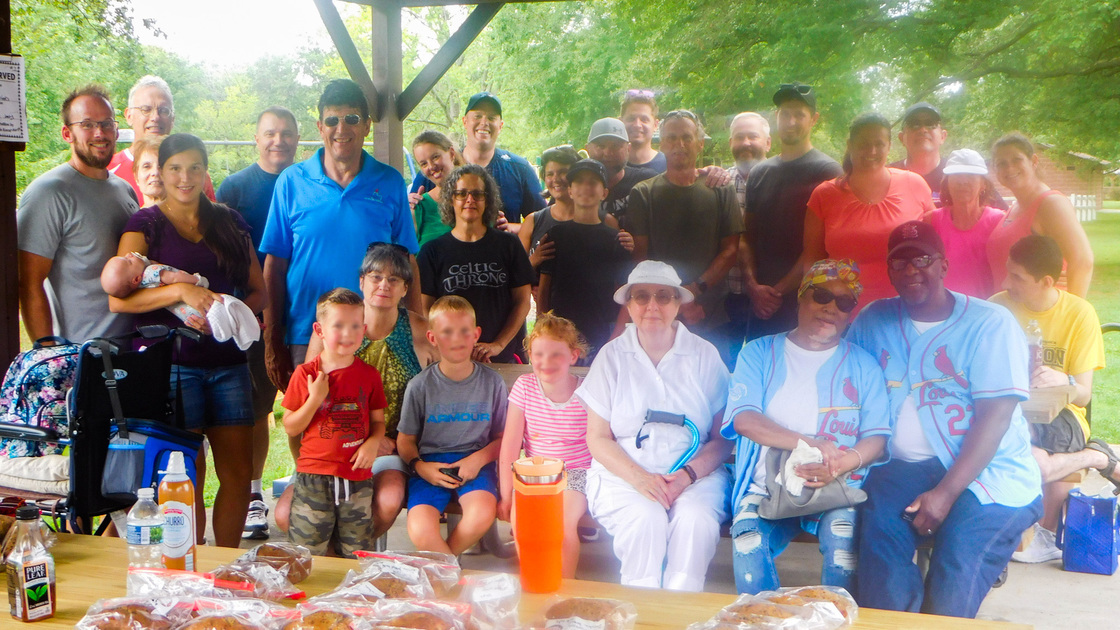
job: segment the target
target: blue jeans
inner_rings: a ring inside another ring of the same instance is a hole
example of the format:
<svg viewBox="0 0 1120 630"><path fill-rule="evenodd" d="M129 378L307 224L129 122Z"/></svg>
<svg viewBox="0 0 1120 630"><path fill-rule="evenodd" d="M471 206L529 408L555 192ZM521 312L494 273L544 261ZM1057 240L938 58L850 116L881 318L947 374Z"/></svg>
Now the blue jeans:
<svg viewBox="0 0 1120 630"><path fill-rule="evenodd" d="M1042 498L1018 508L995 504L982 505L967 488L953 505L941 526L932 536L933 548L928 574L924 582L914 559L916 544L928 538L920 535L901 516L904 509L919 495L935 487L947 472L936 457L919 462L891 461L872 470L863 488L868 494L860 521L858 600L861 606L883 609L970 618L974 618L983 600L1016 549L1023 532L1042 515Z"/></svg>
<svg viewBox="0 0 1120 630"><path fill-rule="evenodd" d="M807 527L814 520L818 521L817 535L823 560L820 584L842 587L853 593L855 588L857 542L855 537L857 518L856 508L839 508L816 515L775 520L758 517L758 506L763 497L756 494L746 494L741 501L732 524L731 533L733 540L733 568L738 592L754 594L779 588L780 584L774 560L801 531L810 531Z"/></svg>

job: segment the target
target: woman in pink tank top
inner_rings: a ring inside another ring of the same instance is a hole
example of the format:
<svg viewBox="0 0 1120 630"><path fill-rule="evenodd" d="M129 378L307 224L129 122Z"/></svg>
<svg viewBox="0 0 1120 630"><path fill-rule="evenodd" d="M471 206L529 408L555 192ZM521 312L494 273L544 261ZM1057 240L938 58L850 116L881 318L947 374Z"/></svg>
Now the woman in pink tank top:
<svg viewBox="0 0 1120 630"><path fill-rule="evenodd" d="M1086 296L1091 280L1093 268L1093 253L1088 238L1076 217L1075 210L1067 197L1046 185L1040 178L1038 168L1039 161L1031 141L1020 133L1011 133L1001 138L993 145L992 154L993 167L1000 183L1012 191L1015 198L1006 218L993 231L988 242L987 251L995 285L998 290L1006 276L1006 264L1011 246L1020 239L1032 233L1049 236L1057 242L1063 253L1065 289L1081 298Z"/></svg>

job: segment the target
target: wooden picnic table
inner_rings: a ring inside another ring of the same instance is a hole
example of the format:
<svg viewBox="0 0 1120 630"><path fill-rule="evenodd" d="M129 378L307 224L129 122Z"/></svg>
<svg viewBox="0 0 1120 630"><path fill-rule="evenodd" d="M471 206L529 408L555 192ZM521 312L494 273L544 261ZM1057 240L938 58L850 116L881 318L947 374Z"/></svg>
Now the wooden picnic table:
<svg viewBox="0 0 1120 630"><path fill-rule="evenodd" d="M1037 388L1031 387L1028 400L1019 404L1026 421L1034 423L1050 423L1070 401L1072 396L1076 393L1076 385L1060 385L1055 387Z"/></svg>
<svg viewBox="0 0 1120 630"><path fill-rule="evenodd" d="M58 606L56 617L26 627L38 630L49 628L72 628L95 600L126 595L127 550L123 539L61 534L53 552L56 561ZM564 595L617 598L633 602L638 610L637 630L682 630L691 623L708 619L719 609L735 599L732 595L708 593L687 593L650 589L627 588L618 585L579 580L564 580L560 593ZM921 630L957 629L966 630L1022 630L1031 626L988 621L967 620L867 609L861 609L854 629L873 630L902 629ZM358 566L357 560L315 557L310 577L298 585L310 596L328 591L339 584L347 571ZM205 571L237 558L244 550L212 547L198 547L198 569ZM522 622L527 626L537 620L551 595L523 594L519 610Z"/></svg>

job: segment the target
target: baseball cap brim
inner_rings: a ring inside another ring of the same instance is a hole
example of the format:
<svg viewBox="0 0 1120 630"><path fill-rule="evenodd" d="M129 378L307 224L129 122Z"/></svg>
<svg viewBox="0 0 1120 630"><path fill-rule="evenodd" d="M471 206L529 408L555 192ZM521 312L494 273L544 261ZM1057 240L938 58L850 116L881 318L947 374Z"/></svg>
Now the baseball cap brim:
<svg viewBox="0 0 1120 630"><path fill-rule="evenodd" d="M489 103L495 107L500 117L502 114L502 107L500 102L494 95L487 93L481 93L471 97L468 103L467 111L476 110L481 103Z"/></svg>
<svg viewBox="0 0 1120 630"><path fill-rule="evenodd" d="M986 167L973 165L961 164L956 165L946 166L943 170L944 175L963 174L972 174L984 176L988 175L989 171Z"/></svg>

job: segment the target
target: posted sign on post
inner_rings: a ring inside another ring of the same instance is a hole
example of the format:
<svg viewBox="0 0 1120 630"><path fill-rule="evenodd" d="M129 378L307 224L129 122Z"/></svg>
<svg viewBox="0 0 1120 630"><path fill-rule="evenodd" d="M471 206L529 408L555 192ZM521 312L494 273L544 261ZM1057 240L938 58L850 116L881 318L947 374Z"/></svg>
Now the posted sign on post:
<svg viewBox="0 0 1120 630"><path fill-rule="evenodd" d="M26 91L24 58L18 55L0 55L0 141L18 143L28 143L28 135L26 111Z"/></svg>

